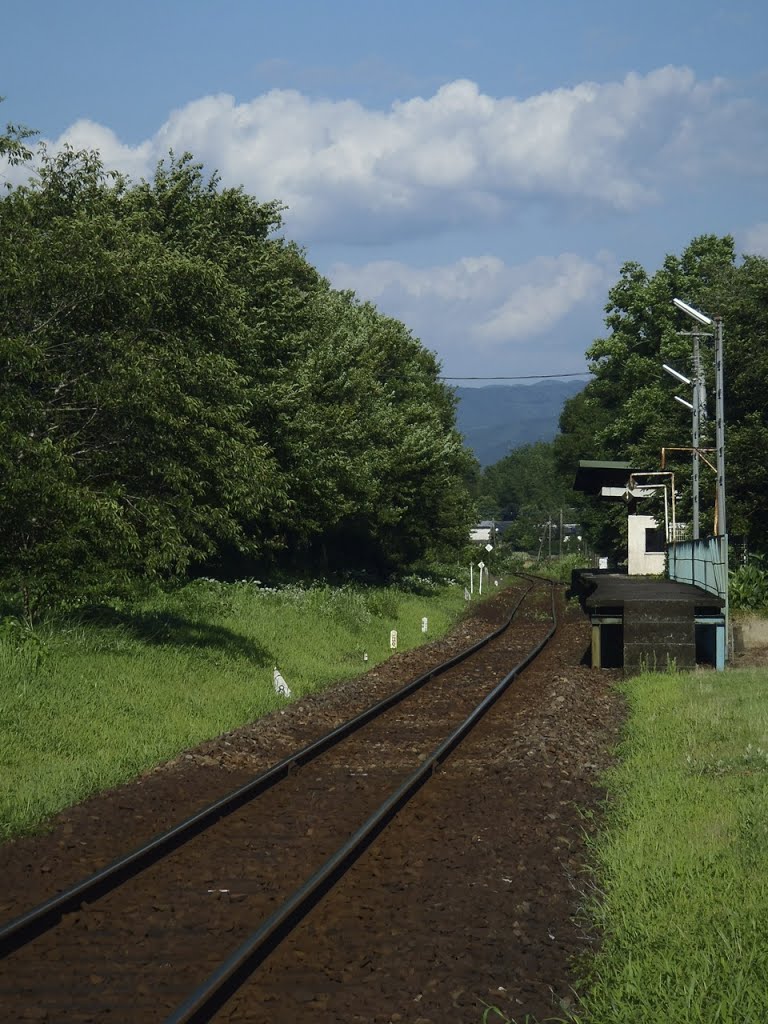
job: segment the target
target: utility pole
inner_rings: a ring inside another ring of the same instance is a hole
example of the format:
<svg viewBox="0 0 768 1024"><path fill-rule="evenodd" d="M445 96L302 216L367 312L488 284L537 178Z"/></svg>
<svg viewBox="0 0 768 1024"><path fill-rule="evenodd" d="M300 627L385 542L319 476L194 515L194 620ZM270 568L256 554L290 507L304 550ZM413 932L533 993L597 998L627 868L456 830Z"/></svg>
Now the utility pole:
<svg viewBox="0 0 768 1024"><path fill-rule="evenodd" d="M693 405L692 442L693 446L692 461L692 533L694 541L700 539L700 459L699 455L701 422L702 415L703 384L701 372L700 352L699 341L700 335L693 331Z"/></svg>
<svg viewBox="0 0 768 1024"><path fill-rule="evenodd" d="M728 583L728 543L726 513L725 480L725 443L723 345L723 324L721 315L711 318L678 298L673 298L673 304L697 323L715 329L715 358L716 458L717 492L716 520L714 534L719 541L722 578L721 589L724 600L725 652L725 662L729 660L729 639L730 617Z"/></svg>
<svg viewBox="0 0 768 1024"><path fill-rule="evenodd" d="M718 316L714 318L716 330L715 334L716 408L716 425L717 505L718 521L716 533L723 536L727 536L725 493L724 404L723 357L723 326L722 317Z"/></svg>

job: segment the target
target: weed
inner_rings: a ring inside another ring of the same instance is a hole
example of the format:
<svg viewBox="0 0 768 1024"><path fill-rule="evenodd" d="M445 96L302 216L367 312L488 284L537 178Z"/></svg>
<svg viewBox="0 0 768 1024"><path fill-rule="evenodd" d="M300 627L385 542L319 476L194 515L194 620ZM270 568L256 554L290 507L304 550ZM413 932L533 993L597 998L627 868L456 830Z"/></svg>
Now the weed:
<svg viewBox="0 0 768 1024"><path fill-rule="evenodd" d="M755 611L768 608L768 567L764 556L752 555L747 563L738 567L729 574L729 596L731 607L735 610L750 610Z"/></svg>
<svg viewBox="0 0 768 1024"><path fill-rule="evenodd" d="M203 579L167 592L157 591L138 601L113 600L96 608L71 610L65 619L31 628L20 618L5 618L0 625L0 837L8 837L34 827L51 814L97 790L119 784L188 747L274 710L282 701L273 690L272 668L278 664L295 697L363 671L365 651L369 668L390 657L389 631L396 628L401 652L425 641L420 619L429 615L431 637L443 633L464 609L462 588L444 585L423 596L397 587L377 588L348 584L338 589L327 585L264 587L254 580L229 584Z"/></svg>
<svg viewBox="0 0 768 1024"><path fill-rule="evenodd" d="M569 1024L569 1021L574 1021L574 1018L548 1017L545 1020L541 1021L527 1014L522 1018L514 1017L510 1017L501 1009L497 1006L483 1002L485 1009L481 1020L481 1024Z"/></svg>
<svg viewBox="0 0 768 1024"><path fill-rule="evenodd" d="M553 580L561 582L570 582L573 570L584 567L584 560L583 556L576 554L567 556L549 561L542 561L537 563L534 571Z"/></svg>
<svg viewBox="0 0 768 1024"><path fill-rule="evenodd" d="M9 616L0 621L0 665L4 673L19 672L31 675L37 675L47 663L49 653L49 643L40 630L33 627L24 619Z"/></svg>
<svg viewBox="0 0 768 1024"><path fill-rule="evenodd" d="M610 794L607 827L592 844L596 875L588 905L593 926L604 937L595 952L581 961L580 1009L586 1019L614 1024L649 1024L661 1021L697 1021L703 1024L768 1020L768 673L739 670L728 673L718 685L704 684L695 673L638 675L623 685L631 710L619 764L604 777Z"/></svg>

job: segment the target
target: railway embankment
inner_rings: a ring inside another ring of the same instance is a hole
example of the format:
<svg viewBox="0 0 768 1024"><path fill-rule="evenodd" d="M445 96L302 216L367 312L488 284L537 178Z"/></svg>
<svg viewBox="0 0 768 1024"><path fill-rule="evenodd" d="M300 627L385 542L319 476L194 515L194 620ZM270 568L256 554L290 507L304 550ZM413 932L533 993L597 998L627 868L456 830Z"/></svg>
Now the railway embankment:
<svg viewBox="0 0 768 1024"><path fill-rule="evenodd" d="M581 663L589 644L588 626L579 612L557 601L560 626L533 662L498 689L513 668L552 633L549 586L542 585L522 603L509 630L392 709L388 724L370 723L320 761L298 766L256 805L227 816L229 826L214 839L201 835L180 847L180 858L150 866L133 883L67 912L56 926L5 957L0 975L1 999L18 1016L29 1009L46 1019L175 1020L181 998L225 953L241 948L255 922L263 921L327 859L385 792L402 785L490 691L497 695L466 736L432 765L409 799L347 866L327 892L270 949L223 1006L215 1019L289 1021L310 1012L323 1021L474 1020L494 1001L516 1016L545 1015L568 1008L573 978L570 962L586 943L575 913L586 859L584 814L599 807L599 774L610 762L622 714L611 673L596 673ZM521 594L508 591L476 609L453 636L391 659L363 677L299 700L250 726L229 732L125 786L93 798L59 815L50 834L17 840L0 849L6 884L6 918L104 864L132 840L140 842L249 777L330 726L451 657L482 634L495 633Z"/></svg>
<svg viewBox="0 0 768 1024"><path fill-rule="evenodd" d="M465 613L464 586L438 578L412 577L398 586L380 587L313 585L270 588L253 581L229 584L202 579L170 591L158 591L131 602L118 601L43 622L30 629L16 618L0 623L0 745L3 771L0 781L0 840L40 826L50 815L99 791L120 785L204 741L276 710L323 687L353 678L391 657L391 630L397 631L398 653L442 636ZM275 666L289 685L290 699L274 691Z"/></svg>

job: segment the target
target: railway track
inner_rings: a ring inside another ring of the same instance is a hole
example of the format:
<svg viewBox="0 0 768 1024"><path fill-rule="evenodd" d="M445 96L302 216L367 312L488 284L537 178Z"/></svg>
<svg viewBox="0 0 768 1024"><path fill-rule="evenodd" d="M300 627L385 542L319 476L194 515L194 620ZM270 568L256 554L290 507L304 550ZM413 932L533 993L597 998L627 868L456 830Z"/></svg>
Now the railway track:
<svg viewBox="0 0 768 1024"><path fill-rule="evenodd" d="M325 897L504 692L519 673L536 658L556 629L554 587L530 578L504 626L450 660L430 670L390 696L165 833L0 928L0 1005L32 1008L49 1020L155 1020L176 1023L211 1020L262 962Z"/></svg>

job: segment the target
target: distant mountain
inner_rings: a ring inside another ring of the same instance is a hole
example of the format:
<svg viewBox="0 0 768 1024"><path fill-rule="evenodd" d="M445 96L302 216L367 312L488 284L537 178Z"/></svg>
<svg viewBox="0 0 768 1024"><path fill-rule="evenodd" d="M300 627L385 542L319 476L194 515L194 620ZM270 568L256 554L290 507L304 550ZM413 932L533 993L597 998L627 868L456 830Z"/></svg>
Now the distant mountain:
<svg viewBox="0 0 768 1024"><path fill-rule="evenodd" d="M467 387L455 388L458 400L457 417L458 429L482 466L492 465L516 447L541 440L550 442L557 434L559 417L565 401L583 389L586 380L554 380L525 385L496 385L473 388Z"/></svg>

